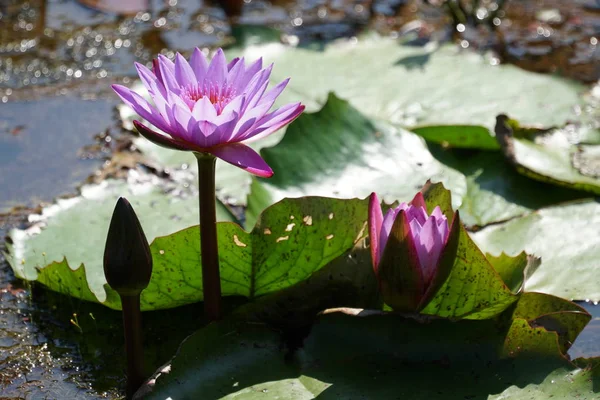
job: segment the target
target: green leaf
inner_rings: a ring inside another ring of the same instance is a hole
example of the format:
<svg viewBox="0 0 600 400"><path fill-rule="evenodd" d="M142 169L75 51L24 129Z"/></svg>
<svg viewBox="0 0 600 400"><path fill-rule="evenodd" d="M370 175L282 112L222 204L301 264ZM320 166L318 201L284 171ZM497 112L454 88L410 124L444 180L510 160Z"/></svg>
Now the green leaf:
<svg viewBox="0 0 600 400"><path fill-rule="evenodd" d="M576 400L588 398L594 398L589 396L597 396L597 391L595 381L592 371L585 369L559 368L551 373L540 383L531 383L524 387L512 386L504 391L500 394L488 397L488 400L502 400L506 399L517 400L546 400L550 398L554 398L568 400Z"/></svg>
<svg viewBox="0 0 600 400"><path fill-rule="evenodd" d="M152 241L155 237L184 228L198 221L197 195L190 189L186 190L155 177L139 175L136 181L129 183L117 180L108 180L98 185L87 185L82 188L80 196L68 199L59 199L55 204L43 209L41 215L29 216L34 225L26 230L13 229L10 233L11 243L7 243L7 258L17 277L28 280L38 280L54 290L88 300L96 299L116 308L116 300L111 295L107 298L103 268L103 253L110 220L118 196L126 196L136 211L148 240ZM234 220L233 214L219 202L216 216L221 220ZM50 266L38 277L38 270ZM82 265L85 266L85 280Z"/></svg>
<svg viewBox="0 0 600 400"><path fill-rule="evenodd" d="M428 148L437 160L447 166L464 174L466 182L466 191L462 192L460 208L461 217L465 225L472 227L482 227L494 222L500 222L521 216L531 211L558 203L585 197L585 193L579 192L532 180L518 173L507 163L502 155L488 152L467 152L459 150L445 150L436 145L431 144Z"/></svg>
<svg viewBox="0 0 600 400"><path fill-rule="evenodd" d="M556 343L556 333L537 328L541 335L527 335L532 329L525 323L499 329L495 321L469 321L453 322L433 318L387 314L366 310L345 310L347 314L329 311L320 317L301 348L292 353L282 350L284 340L266 325L236 321L225 321L208 326L189 337L166 369L155 375L155 383L143 388L148 399L185 398L246 399L283 397L290 400L320 398L348 399L353 398L397 398L439 400L464 398L501 399L501 393L512 393L511 399L524 400L534 392L569 400L579 399L593 390L593 383L586 371L574 368L562 356ZM527 338L522 351L508 358L502 353L509 333L513 344L517 338ZM433 376L437 384L430 384ZM548 339L554 337L554 346Z"/></svg>
<svg viewBox="0 0 600 400"><path fill-rule="evenodd" d="M600 164L597 157L600 152L600 145L584 145L573 126L568 126L561 128L540 129L523 126L517 121L505 115L498 115L495 129L496 135L506 158L523 175L542 181L557 185L600 194Z"/></svg>
<svg viewBox="0 0 600 400"><path fill-rule="evenodd" d="M428 181L421 190L425 199L428 214L431 214L436 207L439 207L442 212L446 217L449 223L451 223L454 217L454 211L452 207L452 196L450 191L445 188L443 184L439 183L432 183Z"/></svg>
<svg viewBox="0 0 600 400"><path fill-rule="evenodd" d="M497 112L505 112L529 124L542 123L549 125L560 125L575 117L573 107L582 103L578 93L584 88L573 82L556 77L528 72L510 65L492 66L485 57L470 51L460 51L453 45L442 46L433 51L423 48L399 45L396 40L372 36L359 38L357 43L343 40L327 45L321 52L300 48L290 48L283 45L271 44L243 49L241 54L251 58L261 55L269 62L274 62L273 82L278 82L289 76L291 80L278 103L301 101L312 110L319 109L331 91L347 101L365 115L405 126L446 124L482 125L492 129Z"/></svg>
<svg viewBox="0 0 600 400"><path fill-rule="evenodd" d="M576 146L569 143L561 129L553 132L539 136L535 141L513 138L514 150L513 159L518 171L524 175L545 182L549 182L553 184L590 192L594 194L600 194L600 165L598 161L600 153L600 145L580 145Z"/></svg>
<svg viewBox="0 0 600 400"><path fill-rule="evenodd" d="M449 277L430 302L422 311L423 313L448 318L488 319L502 312L514 302L517 298L504 283L501 277L493 268L479 249L471 239L466 230L462 226L459 236L457 255Z"/></svg>
<svg viewBox="0 0 600 400"><path fill-rule="evenodd" d="M250 234L234 223L218 223L219 252L223 294L253 298L289 287L304 280L348 251L366 235L367 200L343 200L320 198L287 199L266 210ZM44 248L40 243L57 243L53 254L65 254L61 242L71 241L76 249L87 248L74 238L74 227L64 221L72 221L76 227L100 225L95 218L102 218L104 208L112 208L112 200L85 198L80 202L49 220L49 226L38 235L29 237L22 231L13 232L14 243L9 250L11 263L16 271L21 271L21 277L32 280L37 279L51 289L83 299L102 303L109 307L118 309L120 304L114 292L106 288L102 265L102 246L107 226L79 236L98 246L98 256L82 255L72 250L74 255L84 257L76 266L85 263L85 275L82 267L73 272L67 263L51 263L54 256L44 255L45 259L34 265L36 253ZM194 226L154 240L151 245L154 264L152 278L147 289L142 292L142 310L150 310L174 307L202 300L202 277L200 263L200 243L198 227ZM169 217L157 207L155 214L139 212L143 227L146 220L156 222ZM144 206L155 207L156 196L147 199L129 198L134 207L144 210ZM29 249L31 257L24 265L18 262L23 251ZM155 225L149 224L148 238L152 238ZM35 267L42 267L51 264L35 276ZM370 264L363 267L370 269Z"/></svg>
<svg viewBox="0 0 600 400"><path fill-rule="evenodd" d="M520 293L523 289L525 281L536 271L539 266L540 262L539 258L529 256L524 252L522 252L514 257L509 256L503 253L496 257L486 253L486 258L502 278L505 283L511 290L515 294Z"/></svg>
<svg viewBox="0 0 600 400"><path fill-rule="evenodd" d="M482 126L470 125L431 125L412 128L411 131L421 136L428 141L439 144L445 147L454 148L469 148L487 150L499 150L500 147L488 129Z"/></svg>
<svg viewBox="0 0 600 400"><path fill-rule="evenodd" d="M346 198L355 196L364 197L375 191L388 202L398 200L409 201L428 179L444 182L446 186L455 189L454 198L458 206L464 189L464 178L453 170L446 168L432 157L422 140L418 136L390 125L371 120L362 115L345 101L330 95L326 105L317 113L301 115L289 128L283 140L275 147L264 149L260 152L275 172L273 178L257 180L263 188L258 188L258 184L253 184L252 195L249 199L246 217L249 224L256 218L256 212L269 205L268 201L311 194Z"/></svg>
<svg viewBox="0 0 600 400"><path fill-rule="evenodd" d="M349 102L349 109L361 115L341 121L325 116L306 120L302 129L314 129L310 134L311 140L302 142L305 147L294 149L287 146L287 153L296 152L285 169L296 169L296 164L311 169L297 172L299 176L313 175L312 181L286 191L278 184L272 200L301 195L334 195L338 197L363 197L375 190L380 191L392 179L415 177L405 184L400 181L391 192L387 193L387 201L410 200L413 182L419 187L429 178L443 181L455 194L455 207L459 206L466 192L466 178L434 162L410 134L395 127L450 125L455 126L469 126L470 137L480 145L492 149L495 145L492 137L483 135L484 130L493 128L495 114L505 112L528 123L542 123L548 125L561 125L577 116L571 110L582 103L579 94L583 86L554 76L531 73L510 65L492 66L486 58L469 51L459 51L452 44L433 51L399 44L396 40L370 35L357 41L341 40L327 45L317 51L305 48L291 48L279 43L272 43L229 50L228 57L243 56L250 60L263 56L265 63L274 62L272 84L291 76L290 83L275 105L301 101L310 113L325 107L331 93ZM239 169L219 162L217 183L220 198L229 204L245 205L251 177ZM142 139L135 143L144 152L170 168L193 163L191 155L159 148ZM383 137L379 141L356 132L343 138L351 140L351 145L339 144L339 128L359 121L358 132L366 126L364 120L368 120ZM335 173L345 170L342 189L328 190L330 169ZM499 215L488 212L488 217L472 221L479 226L505 219L507 212L496 211ZM280 141L283 131L252 144L255 149L271 146ZM270 202L251 206L256 210L249 217L249 225ZM325 162L328 157L342 162L339 166ZM314 157L301 157L303 153L315 150ZM489 207L483 198L478 209ZM506 205L501 203L494 210L504 210ZM465 223L472 225L467 215L463 213ZM286 172L275 170L275 177ZM392 171L388 177L382 171ZM302 123L298 120L289 128ZM308 160L317 156L325 159ZM314 167L328 167L319 171ZM356 185L352 193L347 192Z"/></svg>
<svg viewBox="0 0 600 400"><path fill-rule="evenodd" d="M593 239L598 237L597 227L600 226L600 204L592 199L558 206L545 208L502 224L490 226L472 235L475 241L484 251L494 254L504 252L508 254L517 254L523 251L541 257L541 265L526 283L525 290L536 291L570 299L600 301L600 278L597 272L600 248Z"/></svg>
<svg viewBox="0 0 600 400"><path fill-rule="evenodd" d="M530 329L520 329L520 331L530 335L549 335L543 332L540 333L539 328L543 328L547 332L556 334L546 339L554 344L558 343L562 352L566 353L579 335L591 320L591 315L583 308L574 303L561 298L541 293L527 292L521 295L512 312L513 324L518 324L524 326L525 322L529 325ZM513 343L505 346L505 352L516 352L521 351L523 341L528 344L529 340L525 337L520 338L514 338Z"/></svg>

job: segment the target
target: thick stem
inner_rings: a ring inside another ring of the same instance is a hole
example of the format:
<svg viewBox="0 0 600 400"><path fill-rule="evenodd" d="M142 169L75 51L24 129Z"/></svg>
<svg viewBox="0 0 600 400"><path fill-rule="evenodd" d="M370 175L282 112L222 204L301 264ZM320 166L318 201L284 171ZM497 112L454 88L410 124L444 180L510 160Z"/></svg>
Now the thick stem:
<svg viewBox="0 0 600 400"><path fill-rule="evenodd" d="M221 317L221 289L216 225L216 211L215 170L216 158L209 154L195 153L198 161L199 189L200 229L202 273L203 279L204 309L206 318L210 321L219 320Z"/></svg>
<svg viewBox="0 0 600 400"><path fill-rule="evenodd" d="M123 321L124 327L125 344L127 360L127 375L126 398L131 399L133 395L144 382L145 378L144 371L141 312L140 307L140 294L135 295L121 295Z"/></svg>

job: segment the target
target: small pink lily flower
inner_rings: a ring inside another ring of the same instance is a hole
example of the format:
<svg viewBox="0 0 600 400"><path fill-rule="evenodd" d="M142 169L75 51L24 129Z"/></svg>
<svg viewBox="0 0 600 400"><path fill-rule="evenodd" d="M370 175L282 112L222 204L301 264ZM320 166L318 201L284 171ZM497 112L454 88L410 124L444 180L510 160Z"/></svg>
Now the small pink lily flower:
<svg viewBox="0 0 600 400"><path fill-rule="evenodd" d="M422 193L418 192L410 204L402 203L397 207L389 209L384 217L378 197L374 192L370 197L369 212L369 227L373 267L378 279L384 302L397 311L418 311L424 308L447 278L454 263L460 228L458 212L455 213L451 225L438 206L429 215Z"/></svg>
<svg viewBox="0 0 600 400"><path fill-rule="evenodd" d="M275 101L288 83L287 79L267 91L272 65L262 68L262 58L247 66L243 58L237 58L228 63L222 50L218 49L210 64L202 52L196 47L189 61L177 53L174 63L161 54L153 63L153 71L136 62L137 72L153 100L153 106L137 93L121 85L111 85L117 94L142 117L164 133L155 132L138 121L133 122L139 133L154 143L171 149L210 154L260 177L270 177L274 173L261 156L245 144L269 135L291 122L303 112L304 106L299 103L289 104L269 112Z"/></svg>

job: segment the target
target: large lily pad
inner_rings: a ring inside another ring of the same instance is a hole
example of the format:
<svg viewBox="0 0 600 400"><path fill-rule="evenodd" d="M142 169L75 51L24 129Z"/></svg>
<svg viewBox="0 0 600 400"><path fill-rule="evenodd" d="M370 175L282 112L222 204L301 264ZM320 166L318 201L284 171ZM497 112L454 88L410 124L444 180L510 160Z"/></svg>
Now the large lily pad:
<svg viewBox="0 0 600 400"><path fill-rule="evenodd" d="M277 104L300 101L307 105L307 111L316 111L325 106L332 92L339 98L344 99L367 119L385 136L391 131L399 132L393 141L383 138L387 145L398 145L415 141L403 131L390 128L390 124L408 127L416 125L456 124L482 125L474 128L487 147L494 148L493 137L481 135L485 130L493 127L495 115L502 112L509 113L527 123L542 123L548 125L560 125L575 117L572 109L582 103L578 93L584 90L580 85L555 77L527 72L510 65L492 66L483 56L448 45L434 50L401 45L395 40L370 35L357 40L343 40L327 45L320 51L303 48L291 48L278 43L270 43L229 50L228 55L243 55L250 59L261 57L267 62L274 62L273 83L291 77L290 84L280 97ZM222 199L241 205L245 204L250 182L248 175L224 164L220 169L217 184L221 191ZM194 162L186 153L160 149L141 140L138 144L149 156L154 156L171 168ZM377 156L379 167L397 168L405 162L391 149ZM312 144L316 146L329 141L329 128L318 125L311 126L319 132L313 134ZM272 145L281 138L283 131L265 140L255 143L256 148ZM338 170L345 169L349 174L358 164L345 158ZM320 146L326 151L319 157L340 159L326 143ZM417 170L415 177L427 169L414 167L415 158L409 157L411 165L405 172L409 175ZM460 196L464 195L465 180L449 186ZM319 181L329 179L325 171L308 171ZM424 153L424 164L429 164L429 155ZM360 145L372 145L372 142L361 140ZM352 196L364 196L366 193L353 193ZM295 149L300 153L310 149ZM373 178L365 175L361 181ZM388 128L380 127L385 122ZM308 192L313 196L320 193ZM276 175L284 172L275 171Z"/></svg>
<svg viewBox="0 0 600 400"><path fill-rule="evenodd" d="M260 210L283 197L293 197L312 194L339 197L367 196L374 190L388 202L410 200L428 179L441 182L453 191L454 207L458 206L465 192L465 179L460 174L438 162L429 152L423 140L410 132L367 118L346 102L331 94L322 110L316 113L303 115L289 127L283 140L277 146L261 150L261 154L274 170L275 174L271 179L260 179L253 185L246 215L247 224L252 224Z"/></svg>
<svg viewBox="0 0 600 400"><path fill-rule="evenodd" d="M513 139L514 147L513 160L519 172L525 175L541 181L549 182L558 185L590 192L596 195L600 194L600 145L575 146L565 141L564 135L558 130L542 136L533 141L525 138L517 138Z"/></svg>
<svg viewBox="0 0 600 400"><path fill-rule="evenodd" d="M286 199L265 210L256 226L250 233L244 231L239 225L230 223L218 224L218 235L222 290L224 295L240 295L251 299L286 288L303 281L354 247L356 243L366 235L366 200L353 200L345 201L321 198ZM198 227L193 227L156 240L151 246L154 263L154 272L149 286L142 294L142 301L147 301L147 309L167 308L202 300L202 276L200 267L199 236Z"/></svg>
<svg viewBox="0 0 600 400"><path fill-rule="evenodd" d="M323 51L286 47L277 43L247 48L240 52L251 59L261 56L276 65L272 79L277 82L290 75L290 87L282 94L281 102L302 101L314 111L322 106L331 90L365 115L407 126L443 124L471 124L493 128L495 115L502 112L512 115L528 124L541 123L548 125L561 125L574 116L573 107L580 104L579 92L584 91L581 85L556 77L528 72L509 65L493 66L484 57L470 51L463 51L452 45L443 46L434 50L401 45L395 40L369 35L355 41L345 40L326 46Z"/></svg>
<svg viewBox="0 0 600 400"><path fill-rule="evenodd" d="M218 224L220 265L224 295L239 295L253 298L291 286L304 280L352 248L366 233L366 200L343 200L316 198L282 201L263 213L259 222L250 234L236 224L228 222ZM58 205L53 209L57 213L40 232L32 233L41 227L35 226L27 231L12 231L13 244L9 246L8 259L19 277L40 282L53 290L86 300L99 302L111 308L121 308L118 296L106 285L102 265L103 245L115 194L108 190L91 194L84 190L84 197L73 199L70 207ZM196 226L154 240L151 245L154 264L152 279L148 287L142 294L142 310L169 308L202 300L202 277L200 265L199 232ZM190 220L181 220L165 225L176 213L175 206L184 207L172 199L171 213L165 213L164 195L151 191L139 197L127 196L139 213L149 241L157 235L156 229L190 225ZM127 189L123 184L114 183L114 190L121 194ZM192 207L196 207L197 199L192 195ZM102 189L111 189L108 182Z"/></svg>
<svg viewBox="0 0 600 400"><path fill-rule="evenodd" d="M474 125L431 125L413 128L412 127L411 131L421 136L426 140L443 145L444 147L489 150L499 150L500 148L496 140L490 133L486 127Z"/></svg>
<svg viewBox="0 0 600 400"><path fill-rule="evenodd" d="M198 223L197 192L159 179L153 176L140 175L133 171L128 182L117 180L107 180L98 185L87 185L82 187L80 196L67 199L60 199L54 204L44 209L41 215L29 216L34 225L26 230L13 229L10 234L11 240L7 245L8 250L7 259L18 277L28 280L38 280L38 270L50 265L54 266L42 273L41 282L56 290L81 298L103 302L107 300L104 288L105 280L102 267L104 246L110 220L117 198L121 196L128 198L138 215L148 240L152 241L155 237L176 231ZM218 202L217 213L218 220L234 222L235 218L226 207ZM69 276L69 266L73 269L78 269L73 276ZM87 274L84 274L81 265L85 265Z"/></svg>
<svg viewBox="0 0 600 400"><path fill-rule="evenodd" d="M445 165L458 171L466 177L466 192L460 205L461 217L466 225L472 227L482 227L495 222L500 222L521 216L531 211L559 203L573 200L589 196L585 193L555 186L548 183L530 179L518 173L504 158L501 153L481 152L469 152L458 150L446 150L435 144L430 143L428 147L436 159Z"/></svg>
<svg viewBox="0 0 600 400"><path fill-rule="evenodd" d="M526 283L525 290L543 292L570 299L600 301L600 295L600 237L598 229L600 225L600 202L589 200L559 206L544 208L520 218L517 218L502 224L490 226L472 235L475 242L484 250L493 254L504 252L514 255L524 250L528 253L541 257L542 264Z"/></svg>
<svg viewBox="0 0 600 400"><path fill-rule="evenodd" d="M294 352L284 350L284 339L264 325L230 321L214 324L189 337L182 345L174 359L156 375L151 386L145 386L139 394L146 393L147 399L182 398L249 399L280 396L289 399L333 398L338 399L363 398L408 398L412 399L501 398L503 393L511 393L511 399L529 399L532 393L545 394L548 398L554 395L564 399L580 399L582 395L592 394L594 389L590 373L575 368L564 359L556 341L557 333L535 327L535 335L529 335L530 325L512 325L509 332L493 321L453 321L404 316L357 310L346 310L321 316L312 329L302 348ZM519 354L511 355L502 353L507 343L517 337L523 337ZM430 384L433 376L437 384Z"/></svg>
<svg viewBox="0 0 600 400"><path fill-rule="evenodd" d="M247 226L251 226L256 217L265 207L284 197L317 194L338 197L366 196L374 190L389 202L397 200L408 201L427 179L442 182L453 194L454 207L459 209L466 226L480 226L520 216L534 209L581 196L578 192L567 190L550 190L550 185L532 181L515 172L505 161L500 153L457 154L434 144L426 146L422 139L412 133L366 117L346 102L331 94L323 109L316 113L303 115L289 127L283 140L274 147L262 149L262 154L276 173L271 179L258 179L252 185L246 214Z"/></svg>

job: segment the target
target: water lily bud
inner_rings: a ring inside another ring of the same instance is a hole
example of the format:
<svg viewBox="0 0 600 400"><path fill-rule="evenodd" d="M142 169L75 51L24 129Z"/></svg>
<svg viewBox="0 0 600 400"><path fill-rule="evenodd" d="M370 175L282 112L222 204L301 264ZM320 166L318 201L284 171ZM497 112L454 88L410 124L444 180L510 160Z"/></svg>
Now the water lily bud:
<svg viewBox="0 0 600 400"><path fill-rule="evenodd" d="M384 301L395 310L404 311L418 311L425 307L447 278L453 265L456 254L460 224L458 213L456 211L451 225L438 206L429 215L423 196L420 191L410 203L401 203L398 207L390 208L384 217L377 194L373 193L370 198L369 213L369 226L373 267L378 279Z"/></svg>
<svg viewBox="0 0 600 400"><path fill-rule="evenodd" d="M140 223L131 205L126 199L121 197L117 202L112 217L107 237L104 255L104 272L108 284L121 295L131 296L137 295L148 286L152 272L152 258L149 246Z"/></svg>

